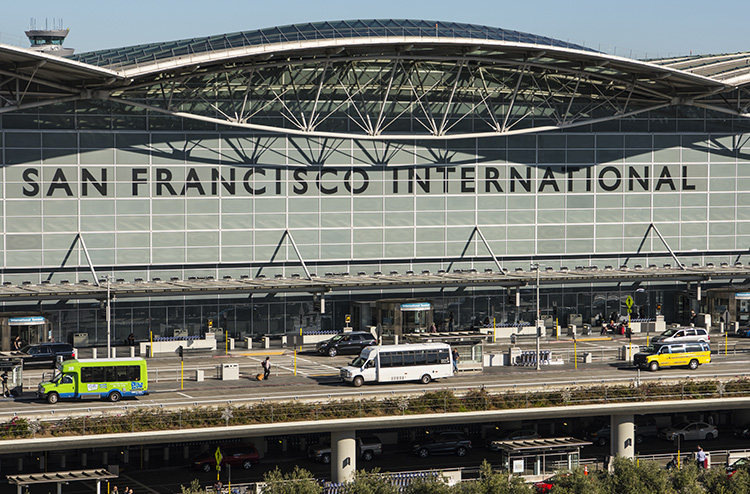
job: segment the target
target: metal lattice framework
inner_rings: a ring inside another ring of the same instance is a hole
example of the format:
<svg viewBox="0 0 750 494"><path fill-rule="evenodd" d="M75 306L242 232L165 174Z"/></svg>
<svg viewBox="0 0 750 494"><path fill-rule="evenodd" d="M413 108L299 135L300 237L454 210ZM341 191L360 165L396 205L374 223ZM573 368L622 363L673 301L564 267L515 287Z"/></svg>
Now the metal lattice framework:
<svg viewBox="0 0 750 494"><path fill-rule="evenodd" d="M368 139L444 139L529 133L585 125L680 105L694 106L743 117L749 116L750 96L741 72L725 73L726 57L711 59L697 69L668 61L645 62L612 56L555 40L479 26L452 24L449 30L427 21L361 21L344 23L320 23L82 54L74 61L0 45L0 113L71 101L106 100L122 103L119 112L134 108L246 129L309 136ZM721 64L713 72L710 64Z"/></svg>

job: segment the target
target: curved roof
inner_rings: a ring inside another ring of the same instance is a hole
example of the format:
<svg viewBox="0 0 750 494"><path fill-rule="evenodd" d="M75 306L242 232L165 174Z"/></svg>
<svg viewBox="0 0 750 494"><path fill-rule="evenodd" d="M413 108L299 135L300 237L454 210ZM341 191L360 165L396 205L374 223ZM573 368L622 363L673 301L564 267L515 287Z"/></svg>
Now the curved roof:
<svg viewBox="0 0 750 494"><path fill-rule="evenodd" d="M359 20L311 23L86 53L65 59L0 45L0 76L17 77L22 83L0 85L0 113L65 101L101 99L164 114L238 128L308 136L368 139L444 139L532 133L590 124L680 105L694 106L742 117L750 116L750 95L740 85L750 81L747 54L641 61L606 54L582 46L531 34L477 25L419 20Z"/></svg>
<svg viewBox="0 0 750 494"><path fill-rule="evenodd" d="M78 54L70 58L84 63L110 68L121 67L183 56L243 47L299 41L383 37L438 37L504 41L592 51L588 48L547 37L515 31L479 25L440 21L387 19L389 20L364 20L330 21L299 24L175 41L145 44L122 48L102 50Z"/></svg>

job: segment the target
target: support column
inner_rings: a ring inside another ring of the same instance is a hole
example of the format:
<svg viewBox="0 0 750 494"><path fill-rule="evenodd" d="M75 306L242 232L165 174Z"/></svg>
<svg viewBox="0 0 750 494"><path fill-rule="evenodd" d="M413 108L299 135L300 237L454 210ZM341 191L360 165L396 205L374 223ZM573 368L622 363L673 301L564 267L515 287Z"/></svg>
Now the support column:
<svg viewBox="0 0 750 494"><path fill-rule="evenodd" d="M81 452L80 455L81 466L84 468L86 468L88 466L87 461L87 453L85 452Z"/></svg>
<svg viewBox="0 0 750 494"><path fill-rule="evenodd" d="M169 446L165 446L163 449L163 458L165 462L165 464L169 462L170 456L170 450Z"/></svg>
<svg viewBox="0 0 750 494"><path fill-rule="evenodd" d="M352 481L356 470L356 440L355 431L331 432L331 475L333 482L340 483Z"/></svg>
<svg viewBox="0 0 750 494"><path fill-rule="evenodd" d="M64 454L63 453L60 457L60 466L61 470L65 470L66 468L66 455Z"/></svg>
<svg viewBox="0 0 750 494"><path fill-rule="evenodd" d="M634 414L629 414L625 415L611 415L611 456L621 456L632 459L635 454L634 448L635 442L635 437Z"/></svg>
<svg viewBox="0 0 750 494"><path fill-rule="evenodd" d="M105 469L108 465L109 464L108 459L108 451L103 451L101 454L101 462Z"/></svg>

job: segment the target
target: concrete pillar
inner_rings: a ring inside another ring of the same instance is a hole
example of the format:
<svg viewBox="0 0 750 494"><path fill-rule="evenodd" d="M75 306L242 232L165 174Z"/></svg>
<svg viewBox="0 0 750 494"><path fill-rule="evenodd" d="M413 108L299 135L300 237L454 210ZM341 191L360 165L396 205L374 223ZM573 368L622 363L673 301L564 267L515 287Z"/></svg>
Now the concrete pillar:
<svg viewBox="0 0 750 494"><path fill-rule="evenodd" d="M80 455L81 462L81 466L84 468L88 467L87 466L87 453L83 452Z"/></svg>
<svg viewBox="0 0 750 494"><path fill-rule="evenodd" d="M108 451L103 451L101 454L101 461L102 465L106 468L109 462L108 461Z"/></svg>
<svg viewBox="0 0 750 494"><path fill-rule="evenodd" d="M635 435L634 414L628 414L626 415L611 415L611 455L615 456L617 455L632 459L634 456Z"/></svg>
<svg viewBox="0 0 750 494"><path fill-rule="evenodd" d="M170 448L167 446L165 446L163 450L163 457L165 462L168 462L169 460Z"/></svg>
<svg viewBox="0 0 750 494"><path fill-rule="evenodd" d="M333 482L339 483L352 481L356 471L356 441L355 430L350 431L334 432L331 433L331 475Z"/></svg>
<svg viewBox="0 0 750 494"><path fill-rule="evenodd" d="M128 464L129 462L129 451L126 447L123 451L122 456L123 454L123 462L124 464Z"/></svg>
<svg viewBox="0 0 750 494"><path fill-rule="evenodd" d="M17 470L18 472L22 472L23 470L23 457L18 457L17 464Z"/></svg>
<svg viewBox="0 0 750 494"><path fill-rule="evenodd" d="M150 452L149 448L145 447L147 448L143 448L142 455L142 460L144 464L144 466L147 466L148 463L150 458Z"/></svg>
<svg viewBox="0 0 750 494"><path fill-rule="evenodd" d="M66 468L66 454L62 454L60 457L60 468L61 470L65 470Z"/></svg>
<svg viewBox="0 0 750 494"><path fill-rule="evenodd" d="M183 446L183 459L189 459L190 457L190 451L189 446Z"/></svg>
<svg viewBox="0 0 750 494"><path fill-rule="evenodd" d="M39 460L39 470L43 472L45 471L45 458L44 453L40 453Z"/></svg>

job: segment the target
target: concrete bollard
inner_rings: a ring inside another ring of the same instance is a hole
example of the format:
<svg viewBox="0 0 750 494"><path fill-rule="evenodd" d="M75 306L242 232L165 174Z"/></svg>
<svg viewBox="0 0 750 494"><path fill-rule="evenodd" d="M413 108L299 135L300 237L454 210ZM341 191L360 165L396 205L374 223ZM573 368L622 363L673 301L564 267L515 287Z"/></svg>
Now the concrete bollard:
<svg viewBox="0 0 750 494"><path fill-rule="evenodd" d="M196 382L203 382L205 377L205 371L200 369L197 369L195 372L195 378Z"/></svg>
<svg viewBox="0 0 750 494"><path fill-rule="evenodd" d="M116 358L117 354L116 347L112 346L111 349L111 358Z"/></svg>
<svg viewBox="0 0 750 494"><path fill-rule="evenodd" d="M270 337L266 336L262 339L264 339L264 347L265 349L269 349L270 347Z"/></svg>
<svg viewBox="0 0 750 494"><path fill-rule="evenodd" d="M98 348L94 347L92 349L92 357L93 359L97 359L97 349ZM78 355L78 352L75 353Z"/></svg>
<svg viewBox="0 0 750 494"><path fill-rule="evenodd" d="M252 349L253 343L253 342L252 338L248 337L244 340L246 340L246 348L248 349Z"/></svg>

